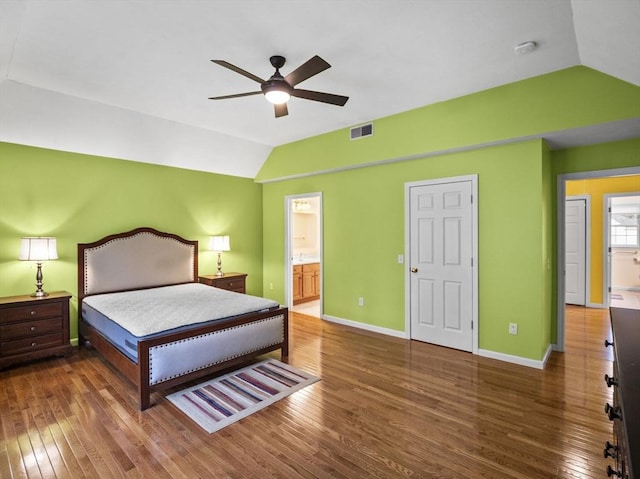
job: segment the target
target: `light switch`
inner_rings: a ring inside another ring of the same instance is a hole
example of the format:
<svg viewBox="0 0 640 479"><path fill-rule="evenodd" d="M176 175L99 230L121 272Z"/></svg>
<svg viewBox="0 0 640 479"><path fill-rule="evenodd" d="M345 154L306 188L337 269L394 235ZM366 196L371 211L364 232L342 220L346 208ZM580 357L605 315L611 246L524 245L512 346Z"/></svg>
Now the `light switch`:
<svg viewBox="0 0 640 479"><path fill-rule="evenodd" d="M404 256L401 254L400 253L397 257L397 260L398 264L403 264L404 262Z"/></svg>

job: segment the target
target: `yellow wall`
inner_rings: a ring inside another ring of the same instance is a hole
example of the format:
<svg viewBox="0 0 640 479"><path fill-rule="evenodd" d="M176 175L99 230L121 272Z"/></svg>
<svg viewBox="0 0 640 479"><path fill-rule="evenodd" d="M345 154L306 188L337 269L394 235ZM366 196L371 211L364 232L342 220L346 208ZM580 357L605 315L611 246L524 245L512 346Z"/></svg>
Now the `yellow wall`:
<svg viewBox="0 0 640 479"><path fill-rule="evenodd" d="M590 217L591 227L590 235L591 249L590 259L591 263L590 288L588 302L594 304L604 304L603 292L604 270L603 246L604 238L603 228L604 212L604 195L615 193L640 192L640 175L629 175L631 176L566 181L566 196L589 195L591 202L591 213Z"/></svg>

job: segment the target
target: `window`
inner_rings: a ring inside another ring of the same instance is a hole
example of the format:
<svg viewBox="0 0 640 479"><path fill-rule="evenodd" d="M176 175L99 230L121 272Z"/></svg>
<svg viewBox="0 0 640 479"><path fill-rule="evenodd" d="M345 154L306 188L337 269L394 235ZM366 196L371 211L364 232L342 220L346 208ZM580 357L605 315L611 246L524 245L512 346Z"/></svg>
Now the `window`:
<svg viewBox="0 0 640 479"><path fill-rule="evenodd" d="M634 213L613 213L611 216L611 246L618 247L640 247L640 229L638 226L638 221L639 215Z"/></svg>

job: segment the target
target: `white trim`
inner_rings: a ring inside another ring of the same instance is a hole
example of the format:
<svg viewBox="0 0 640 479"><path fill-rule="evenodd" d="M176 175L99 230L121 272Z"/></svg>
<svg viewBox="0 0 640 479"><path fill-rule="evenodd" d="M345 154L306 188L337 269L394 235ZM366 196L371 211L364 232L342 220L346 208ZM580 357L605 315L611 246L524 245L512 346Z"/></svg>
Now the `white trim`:
<svg viewBox="0 0 640 479"><path fill-rule="evenodd" d="M405 257L404 265L405 273L404 277L405 285L405 330L407 338L411 337L411 330L410 277L411 260L410 237L410 188L429 185L463 182L471 181L472 209L472 288L472 354L479 354L479 334L478 299L478 267L479 261L478 238L478 174L410 182L405 183L405 198L404 202L405 216Z"/></svg>
<svg viewBox="0 0 640 479"><path fill-rule="evenodd" d="M557 351L564 351L565 343L565 289L564 276L565 254L564 248L565 236L565 217L566 181L580 179L585 179L602 178L616 176L636 175L640 174L640 167L627 167L614 169L581 172L577 173L561 174L557 176L557 275L557 335L555 347Z"/></svg>
<svg viewBox="0 0 640 479"><path fill-rule="evenodd" d="M406 332L381 327L368 324L346 319L336 317L328 315L322 315L322 319L331 322L359 329L403 339L409 339Z"/></svg>
<svg viewBox="0 0 640 479"><path fill-rule="evenodd" d="M480 356L498 360L511 363L534 368L537 369L544 369L552 351L555 350L554 346L550 344L547 349L542 359L543 360L535 360L518 356L506 354L489 350L481 349L477 352Z"/></svg>
<svg viewBox="0 0 640 479"><path fill-rule="evenodd" d="M293 264L291 239L292 233L291 214L292 216L292 203L294 199L309 198L318 198L319 232L318 230L319 242L320 272L320 290L319 313L321 318L323 311L323 274L324 270L323 257L323 199L322 192L309 193L289 195L284 196L285 216L284 261L285 273L284 277L285 281L284 303L291 310L293 306L292 288Z"/></svg>

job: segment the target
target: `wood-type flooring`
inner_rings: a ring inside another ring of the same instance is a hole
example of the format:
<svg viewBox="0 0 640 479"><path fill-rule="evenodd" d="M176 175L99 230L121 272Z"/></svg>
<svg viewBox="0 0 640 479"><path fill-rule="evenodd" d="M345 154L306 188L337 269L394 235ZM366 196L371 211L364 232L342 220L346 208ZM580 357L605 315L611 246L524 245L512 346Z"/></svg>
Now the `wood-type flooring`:
<svg viewBox="0 0 640 479"><path fill-rule="evenodd" d="M605 477L604 442L612 437L612 426L603 411L604 404L611 401L611 390L607 388L602 376L612 373L612 350L603 346L603 340L611 337L607 310L567 307L566 353L553 352L544 371L427 344L370 333L295 313L291 313L291 364L321 377L321 381L212 435L207 434L163 398L168 392L152 395L153 406L143 413L137 410L135 387L104 362L96 351L82 349L69 358L46 359L0 371L0 478L273 478L507 478L532 479Z"/></svg>

